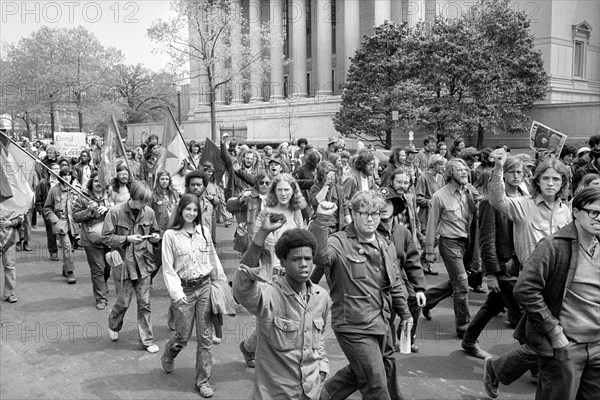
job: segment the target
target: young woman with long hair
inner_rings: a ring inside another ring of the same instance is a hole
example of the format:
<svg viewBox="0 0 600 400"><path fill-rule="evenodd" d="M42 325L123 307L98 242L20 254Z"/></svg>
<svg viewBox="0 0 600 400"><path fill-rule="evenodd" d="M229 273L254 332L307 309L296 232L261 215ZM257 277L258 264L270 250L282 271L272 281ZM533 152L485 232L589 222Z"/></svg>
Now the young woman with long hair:
<svg viewBox="0 0 600 400"><path fill-rule="evenodd" d="M178 354L187 344L195 324L197 339L195 386L202 397L213 397L214 391L209 382L212 364L211 346L212 342L211 303L211 282L217 280L226 283L226 277L210 236L210 229L202 224L202 217L198 198L191 194L184 194L180 199L172 226L164 233L162 245L163 277L171 298L171 305L175 318L175 332L167 344L161 360L163 368L167 373L173 372L174 360Z"/></svg>

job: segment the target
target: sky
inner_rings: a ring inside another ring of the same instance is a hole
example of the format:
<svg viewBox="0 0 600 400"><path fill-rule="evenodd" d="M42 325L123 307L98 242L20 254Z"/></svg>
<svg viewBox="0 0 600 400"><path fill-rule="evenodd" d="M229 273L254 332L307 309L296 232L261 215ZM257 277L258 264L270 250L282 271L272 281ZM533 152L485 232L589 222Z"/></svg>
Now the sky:
<svg viewBox="0 0 600 400"><path fill-rule="evenodd" d="M26 37L43 26L58 28L73 28L80 25L92 32L105 47L113 46L123 52L126 64L142 63L147 67L157 71L163 68L169 61L168 55L162 54L153 54L152 50L157 46L145 35L152 22L160 18L167 19L175 13L170 8L170 2L163 0L106 0L86 1L68 0L62 1L38 0L0 0L0 42L5 43L17 43L21 37Z"/></svg>

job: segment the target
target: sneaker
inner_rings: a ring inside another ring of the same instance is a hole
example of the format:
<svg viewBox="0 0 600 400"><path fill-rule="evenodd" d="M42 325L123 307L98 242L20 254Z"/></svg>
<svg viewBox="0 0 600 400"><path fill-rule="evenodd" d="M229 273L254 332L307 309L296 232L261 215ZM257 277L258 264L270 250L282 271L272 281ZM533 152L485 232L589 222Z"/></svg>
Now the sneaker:
<svg viewBox="0 0 600 400"><path fill-rule="evenodd" d="M109 336L112 341L117 341L119 336L118 332L114 331L109 328L108 330Z"/></svg>
<svg viewBox="0 0 600 400"><path fill-rule="evenodd" d="M412 343L411 346L411 353L418 353L420 349L415 343Z"/></svg>
<svg viewBox="0 0 600 400"><path fill-rule="evenodd" d="M439 275L439 272L435 271L429 264L429 266L423 267L423 270L424 274L435 276Z"/></svg>
<svg viewBox="0 0 600 400"><path fill-rule="evenodd" d="M50 256L50 260L53 261L59 261L59 257L58 257L57 253L51 253Z"/></svg>
<svg viewBox="0 0 600 400"><path fill-rule="evenodd" d="M483 375L483 380L484 388L486 392L490 398L497 398L498 394L499 383L492 366L492 362L493 360L491 356L486 358L484 362Z"/></svg>
<svg viewBox="0 0 600 400"><path fill-rule="evenodd" d="M210 385L209 383L204 383L200 385L196 385L197 388L201 396L205 398L209 398L213 396L214 394L214 390Z"/></svg>
<svg viewBox="0 0 600 400"><path fill-rule="evenodd" d="M171 373L173 371L174 367L174 359L166 356L166 355L162 354L164 355L161 358L161 362L163 370L167 373Z"/></svg>
<svg viewBox="0 0 600 400"><path fill-rule="evenodd" d="M222 339L218 337L216 337L213 333L212 338L212 344L214 345L218 345L222 343Z"/></svg>
<svg viewBox="0 0 600 400"><path fill-rule="evenodd" d="M16 243L16 251L22 251L22 245L20 241Z"/></svg>
<svg viewBox="0 0 600 400"><path fill-rule="evenodd" d="M66 279L68 284L75 284L76 282L76 280L73 274L73 272L67 272L66 275Z"/></svg>
<svg viewBox="0 0 600 400"><path fill-rule="evenodd" d="M15 294L12 294L6 298L4 299L9 303L16 303L18 300Z"/></svg>
<svg viewBox="0 0 600 400"><path fill-rule="evenodd" d="M429 308L425 307L422 308L422 313L424 317L427 321L431 321L432 318L431 314L431 310Z"/></svg>
<svg viewBox="0 0 600 400"><path fill-rule="evenodd" d="M32 249L29 245L28 242L23 242L23 250L28 252L32 251Z"/></svg>
<svg viewBox="0 0 600 400"><path fill-rule="evenodd" d="M491 355L483 350L475 343L471 344L467 343L464 339L461 344L462 349L468 354L473 356L477 358L484 359L485 359L492 356Z"/></svg>
<svg viewBox="0 0 600 400"><path fill-rule="evenodd" d="M104 310L106 306L106 304L102 302L98 302L97 304L96 302L96 308L99 310Z"/></svg>
<svg viewBox="0 0 600 400"><path fill-rule="evenodd" d="M251 352L250 352L246 349L244 345L244 341L242 341L239 347L244 357L247 367L251 368L255 368L255 353Z"/></svg>
<svg viewBox="0 0 600 400"><path fill-rule="evenodd" d="M155 344L152 345L145 348L148 352L153 354L158 352L159 350L159 346Z"/></svg>

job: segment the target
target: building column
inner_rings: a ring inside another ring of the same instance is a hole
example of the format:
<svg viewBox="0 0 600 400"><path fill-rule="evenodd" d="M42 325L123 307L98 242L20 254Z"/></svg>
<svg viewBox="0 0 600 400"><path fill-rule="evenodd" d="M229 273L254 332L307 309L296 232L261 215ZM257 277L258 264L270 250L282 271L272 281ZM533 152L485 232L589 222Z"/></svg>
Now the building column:
<svg viewBox="0 0 600 400"><path fill-rule="evenodd" d="M271 70L270 91L271 95L269 100L274 101L283 99L284 74L283 61L284 61L283 46L283 40L274 40L271 42L270 55ZM282 15L283 9L282 0L270 0L270 14L271 30L280 36L285 34L282 29Z"/></svg>
<svg viewBox="0 0 600 400"><path fill-rule="evenodd" d="M306 86L307 78L307 27L306 0L294 0L291 5L291 10L289 10L289 24L291 21L292 31L292 80L290 80L290 88L289 92L295 97L307 97L308 91Z"/></svg>
<svg viewBox="0 0 600 400"><path fill-rule="evenodd" d="M409 27L415 27L420 20L425 20L425 0L407 0L406 3L406 9L405 7L406 12L403 13L407 22Z"/></svg>
<svg viewBox="0 0 600 400"><path fill-rule="evenodd" d="M242 54L242 31L241 33L242 21L240 0L232 0L232 9L235 21L232 28L232 46L233 48L231 60L233 71L239 70L242 62L240 55ZM231 103L243 103L243 81L241 73L237 73L233 78L231 83L232 99Z"/></svg>
<svg viewBox="0 0 600 400"><path fill-rule="evenodd" d="M250 45L252 56L259 54L261 51L260 32L262 17L260 0L249 0L249 21ZM263 81L263 72L260 62L256 62L252 64L250 74L250 102L258 102L263 101L262 91Z"/></svg>
<svg viewBox="0 0 600 400"><path fill-rule="evenodd" d="M374 0L374 26L379 26L383 24L385 20L390 21L391 19L391 0Z"/></svg>
<svg viewBox="0 0 600 400"><path fill-rule="evenodd" d="M331 80L332 70L332 7L331 0L316 0L317 24L316 22L317 34L317 61L318 89L315 96L327 96L332 94L333 84Z"/></svg>
<svg viewBox="0 0 600 400"><path fill-rule="evenodd" d="M344 2L344 58L344 77L343 82L345 83L351 62L349 58L353 57L356 51L360 46L360 5L359 0L348 0Z"/></svg>

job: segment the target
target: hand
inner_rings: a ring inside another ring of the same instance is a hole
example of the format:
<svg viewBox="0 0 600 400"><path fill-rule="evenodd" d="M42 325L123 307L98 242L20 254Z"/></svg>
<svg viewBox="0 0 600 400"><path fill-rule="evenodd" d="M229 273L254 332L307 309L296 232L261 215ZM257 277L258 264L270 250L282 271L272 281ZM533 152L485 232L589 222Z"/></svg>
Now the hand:
<svg viewBox="0 0 600 400"><path fill-rule="evenodd" d="M426 304L426 297L424 292L417 292L415 296L416 296L417 304L420 307L424 307Z"/></svg>
<svg viewBox="0 0 600 400"><path fill-rule="evenodd" d="M333 215L337 209L337 205L335 203L331 202L324 201L319 204L316 212L317 214L328 215Z"/></svg>
<svg viewBox="0 0 600 400"><path fill-rule="evenodd" d="M176 302L176 305L182 306L180 305L185 305L189 304L189 302L185 296L181 298Z"/></svg>
<svg viewBox="0 0 600 400"><path fill-rule="evenodd" d="M495 149L492 153L492 158L494 161L495 165L494 169L498 171L502 169L505 163L507 157L506 152L503 148L498 148L500 149Z"/></svg>
<svg viewBox="0 0 600 400"><path fill-rule="evenodd" d="M240 201L244 201L251 197L252 193L252 191L250 190L244 190L241 195L240 200Z"/></svg>
<svg viewBox="0 0 600 400"><path fill-rule="evenodd" d="M280 220L278 221L271 221L271 216L272 214L267 212L265 214L261 224L260 229L269 233L275 231L279 229L285 224L287 220L285 216Z"/></svg>
<svg viewBox="0 0 600 400"><path fill-rule="evenodd" d="M99 206L97 211L98 211L99 214L104 215L108 210L108 208L104 206Z"/></svg>
<svg viewBox="0 0 600 400"><path fill-rule="evenodd" d="M435 263L436 259L436 257L435 253L426 253L426 260L430 263Z"/></svg>
<svg viewBox="0 0 600 400"><path fill-rule="evenodd" d="M133 235L127 236L127 241L130 243L134 244L138 244L142 242L144 240L141 235L137 234L135 235Z"/></svg>
<svg viewBox="0 0 600 400"><path fill-rule="evenodd" d="M497 278L495 275L486 275L484 279L485 282L489 290L495 293L500 293L500 290Z"/></svg>
<svg viewBox="0 0 600 400"><path fill-rule="evenodd" d="M237 172L241 169L241 166L237 160L234 160L233 163L233 169L236 173Z"/></svg>
<svg viewBox="0 0 600 400"><path fill-rule="evenodd" d="M410 318L401 321L401 324L402 330L410 334L410 330L411 330L413 324L413 320L411 316ZM409 327L410 324L410 329Z"/></svg>
<svg viewBox="0 0 600 400"><path fill-rule="evenodd" d="M153 233L151 238L149 238L149 241L152 243L158 243L160 240L161 239L160 234L156 233Z"/></svg>
<svg viewBox="0 0 600 400"><path fill-rule="evenodd" d="M335 171L331 171L327 173L325 185L332 186L334 183L335 185L336 175Z"/></svg>
<svg viewBox="0 0 600 400"><path fill-rule="evenodd" d="M8 220L0 220L0 228L7 228L12 226L12 221Z"/></svg>

